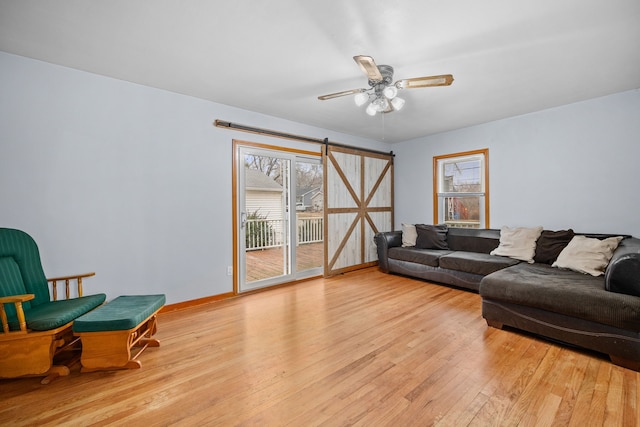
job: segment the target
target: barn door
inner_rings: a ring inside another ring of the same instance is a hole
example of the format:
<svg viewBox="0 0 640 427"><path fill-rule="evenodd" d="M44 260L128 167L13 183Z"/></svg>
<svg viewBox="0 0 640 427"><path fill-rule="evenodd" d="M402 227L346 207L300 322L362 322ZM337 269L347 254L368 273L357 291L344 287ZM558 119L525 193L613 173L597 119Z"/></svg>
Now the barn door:
<svg viewBox="0 0 640 427"><path fill-rule="evenodd" d="M376 232L391 231L393 226L393 164L391 155L374 153L340 147L328 146L325 153L324 166L325 208L325 252L324 275L328 276L373 265L377 262L376 247L373 238Z"/></svg>

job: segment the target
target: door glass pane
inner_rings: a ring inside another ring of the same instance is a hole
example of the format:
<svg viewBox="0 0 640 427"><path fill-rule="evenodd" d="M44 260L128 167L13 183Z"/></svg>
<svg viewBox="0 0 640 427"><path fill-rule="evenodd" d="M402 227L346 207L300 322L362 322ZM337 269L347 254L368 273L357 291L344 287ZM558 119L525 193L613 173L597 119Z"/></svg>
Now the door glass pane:
<svg viewBox="0 0 640 427"><path fill-rule="evenodd" d="M289 191L289 179L290 160L281 158L247 153L244 157L245 186L244 197L244 233L246 284L290 274L291 270L289 243L289 223L288 219L290 202Z"/></svg>
<svg viewBox="0 0 640 427"><path fill-rule="evenodd" d="M300 272L316 268L321 268L323 264L323 208L324 204L322 182L322 165L319 160L303 159L298 158L296 164L296 271Z"/></svg>

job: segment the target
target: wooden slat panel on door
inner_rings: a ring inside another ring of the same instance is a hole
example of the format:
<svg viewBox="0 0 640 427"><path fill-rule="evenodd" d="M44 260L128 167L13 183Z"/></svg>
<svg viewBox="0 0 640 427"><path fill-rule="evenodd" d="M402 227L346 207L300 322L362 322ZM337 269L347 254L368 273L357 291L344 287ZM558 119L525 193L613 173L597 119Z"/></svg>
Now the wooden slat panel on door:
<svg viewBox="0 0 640 427"><path fill-rule="evenodd" d="M377 255L373 237L377 232L393 230L393 164L391 155L374 153L341 147L329 146L326 151L324 161L324 187L325 191L324 204L325 229L324 233L325 251L324 274L329 276L377 264Z"/></svg>

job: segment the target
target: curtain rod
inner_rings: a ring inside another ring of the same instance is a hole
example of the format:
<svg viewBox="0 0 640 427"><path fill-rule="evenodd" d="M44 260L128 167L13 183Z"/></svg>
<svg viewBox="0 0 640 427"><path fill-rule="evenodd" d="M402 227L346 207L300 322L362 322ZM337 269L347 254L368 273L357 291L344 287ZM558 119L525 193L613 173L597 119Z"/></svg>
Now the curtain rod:
<svg viewBox="0 0 640 427"><path fill-rule="evenodd" d="M393 151L386 152L365 148L330 142L327 138L323 139L315 138L260 128L234 123L217 119L214 122L214 126L222 128L232 129L252 133L263 135L270 136L299 141L319 144L327 146L329 145L342 148L353 149L378 154L389 155L394 158Z"/></svg>

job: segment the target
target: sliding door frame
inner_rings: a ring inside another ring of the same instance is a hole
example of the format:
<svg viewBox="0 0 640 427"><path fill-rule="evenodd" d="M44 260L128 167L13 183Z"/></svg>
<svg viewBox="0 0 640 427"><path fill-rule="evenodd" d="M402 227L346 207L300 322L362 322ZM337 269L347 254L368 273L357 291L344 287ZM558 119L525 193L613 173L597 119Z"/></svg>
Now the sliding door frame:
<svg viewBox="0 0 640 427"><path fill-rule="evenodd" d="M306 279L308 276L299 276L295 270L296 266L292 265L293 272L291 281L260 287L250 290L240 290L241 271L242 265L240 264L243 259L240 253L241 247L240 240L240 222L239 217L240 199L243 195L239 194L239 173L244 170L244 163L242 158L239 154L241 148L245 148L259 150L272 151L276 158L278 153L281 153L296 157L305 157L315 159L322 161L322 154L320 150L316 152L273 145L234 139L232 153L233 157L232 170L232 236L233 258L233 291L235 295L243 294L301 279ZM290 167L295 174L295 161ZM295 200L290 209L295 210ZM291 244L295 241L292 237Z"/></svg>

